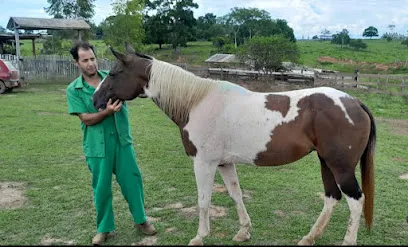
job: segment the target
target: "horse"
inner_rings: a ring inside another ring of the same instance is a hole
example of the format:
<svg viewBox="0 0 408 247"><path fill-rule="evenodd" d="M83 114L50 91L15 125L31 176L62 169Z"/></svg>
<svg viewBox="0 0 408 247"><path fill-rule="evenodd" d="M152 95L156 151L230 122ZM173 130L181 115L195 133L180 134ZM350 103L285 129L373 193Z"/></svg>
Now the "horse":
<svg viewBox="0 0 408 247"><path fill-rule="evenodd" d="M126 42L126 52L122 53L110 48L117 60L109 74L98 86L93 96L95 109L104 108L109 98L113 100L129 101L139 97L148 97L178 126L186 154L192 159L197 187L199 219L197 235L189 241L189 245L203 245L203 238L210 234L209 211L215 174L218 169L230 196L236 204L239 220L240 228L232 241L246 241L250 239L252 224L245 206L236 170L236 163L260 166L276 166L292 163L316 150L320 162L322 179L325 193L323 209L309 233L299 241L297 245L313 245L316 238L321 237L336 205L344 195L349 206L350 214L346 233L343 241L343 245L356 245L360 220L363 210L366 226L370 231L373 221L374 187L374 162L376 135L376 125L370 110L359 100L344 92L328 87L320 87L282 92L255 92L230 82L199 77L177 66L137 52ZM355 168L360 160L362 191L355 176Z"/></svg>

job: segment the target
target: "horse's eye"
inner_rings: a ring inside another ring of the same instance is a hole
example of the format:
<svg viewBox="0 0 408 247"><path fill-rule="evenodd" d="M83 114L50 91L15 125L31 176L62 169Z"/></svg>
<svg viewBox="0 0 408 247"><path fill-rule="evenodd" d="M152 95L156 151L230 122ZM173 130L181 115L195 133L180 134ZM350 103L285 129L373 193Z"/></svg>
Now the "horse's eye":
<svg viewBox="0 0 408 247"><path fill-rule="evenodd" d="M109 72L109 76L114 77L114 74L110 73Z"/></svg>

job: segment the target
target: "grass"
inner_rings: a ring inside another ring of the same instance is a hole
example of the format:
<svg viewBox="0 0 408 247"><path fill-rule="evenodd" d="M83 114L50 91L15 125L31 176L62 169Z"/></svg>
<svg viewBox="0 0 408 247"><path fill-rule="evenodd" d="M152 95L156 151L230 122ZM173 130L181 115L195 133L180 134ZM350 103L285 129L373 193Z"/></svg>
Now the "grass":
<svg viewBox="0 0 408 247"><path fill-rule="evenodd" d="M28 200L23 207L10 210L0 209L0 245L38 245L45 236L66 241L74 240L77 245L88 245L95 231L95 213L92 200L91 177L83 156L79 119L66 114L65 84L33 84L0 97L1 106L0 165L0 182L8 181L23 182ZM186 216L177 209L151 210L181 201L185 208L195 206L197 201L195 180L191 161L185 154L177 128L149 99L137 99L129 103L130 116L135 150L144 181L147 214L160 220L154 224L159 229L157 245L185 245L196 233L198 225L198 215ZM323 191L317 157L314 153L290 165L269 168L238 165L237 169L242 188L251 192L253 198L244 200L253 223L252 240L238 245L292 245L310 230L324 205L318 194ZM406 202L408 181L399 179L399 175L407 173L408 151L408 136L394 134L392 127L378 120L378 137L376 159L376 185L374 225L371 233L366 230L362 219L357 243L364 245L408 245L408 224L404 221L407 214ZM206 245L224 244L233 246L232 238L238 230L238 219L234 204L226 194L213 193L212 204L228 208L227 217L211 219L211 235L204 240ZM407 99L402 97L349 91L368 105L375 117L408 119ZM107 243L117 245L129 245L144 239L132 227L131 217L118 185L114 182L114 208L118 236ZM317 245L340 244L345 234L348 218L347 204L344 198L338 205L322 239L317 241ZM223 184L217 173L216 183ZM164 232L171 227L175 227L173 232ZM276 214L280 209L284 214Z"/></svg>

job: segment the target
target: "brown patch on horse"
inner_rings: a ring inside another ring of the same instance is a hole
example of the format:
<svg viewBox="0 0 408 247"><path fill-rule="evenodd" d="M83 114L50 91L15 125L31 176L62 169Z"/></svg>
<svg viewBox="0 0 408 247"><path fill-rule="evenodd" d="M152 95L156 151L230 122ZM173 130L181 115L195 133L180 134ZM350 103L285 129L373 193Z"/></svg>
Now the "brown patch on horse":
<svg viewBox="0 0 408 247"><path fill-rule="evenodd" d="M309 153L313 150L314 144L313 140L315 140L312 125L312 119L314 118L315 112L308 107L308 101L306 97L297 103L299 108L298 116L292 121L288 123L283 123L275 127L270 135L271 139L266 146L266 151L258 153L254 163L258 166L270 166L287 164L296 161ZM269 95L269 110L274 111L279 110L285 117L289 109L290 100L281 97L273 98L277 95ZM280 107L271 107L275 105L280 105Z"/></svg>
<svg viewBox="0 0 408 247"><path fill-rule="evenodd" d="M290 108L290 98L287 96L283 95L269 94L266 98L265 107L270 110L273 111L277 111L281 112L283 117L285 117Z"/></svg>
<svg viewBox="0 0 408 247"><path fill-rule="evenodd" d="M188 119L186 123L178 123L179 129L181 134L182 142L184 146L186 154L193 157L196 156L197 150L197 149L193 142L189 139L189 135L188 131L183 128L188 124Z"/></svg>
<svg viewBox="0 0 408 247"><path fill-rule="evenodd" d="M255 164L259 166L269 166L287 164L296 161L315 150L324 157L333 156L333 151L332 146L344 147L343 151L336 153L344 155L349 152L348 149L350 145L355 149L363 151L368 139L369 131L369 117L360 106L359 102L352 98L342 98L341 100L347 110L348 114L353 121L354 125L350 123L342 109L329 97L324 94L316 93L301 99L297 105L298 109L298 115L293 121L279 125L271 132L271 140L266 146L266 151L258 153ZM352 160L344 161L350 164L357 164L362 154L353 155ZM352 138L344 139L342 133L343 131L348 133ZM355 135L350 135L349 131L355 133Z"/></svg>
<svg viewBox="0 0 408 247"><path fill-rule="evenodd" d="M197 149L193 142L189 139L189 135L188 131L184 129L180 129L182 138L182 141L185 148L186 154L189 156L196 156L197 152Z"/></svg>

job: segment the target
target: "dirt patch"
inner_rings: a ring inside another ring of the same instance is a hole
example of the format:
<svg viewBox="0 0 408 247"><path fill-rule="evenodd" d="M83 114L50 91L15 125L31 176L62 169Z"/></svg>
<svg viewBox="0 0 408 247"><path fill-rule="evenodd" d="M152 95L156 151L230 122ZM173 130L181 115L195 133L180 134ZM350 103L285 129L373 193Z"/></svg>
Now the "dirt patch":
<svg viewBox="0 0 408 247"><path fill-rule="evenodd" d="M68 241L61 239L53 238L48 235L45 235L42 240L41 239L40 245L48 246L53 245L73 245L76 243L72 240Z"/></svg>
<svg viewBox="0 0 408 247"><path fill-rule="evenodd" d="M253 192L248 190L243 190L243 198L246 199L252 199L252 196Z"/></svg>
<svg viewBox="0 0 408 247"><path fill-rule="evenodd" d="M408 162L408 160L407 160L403 158L398 157L394 157L393 159L392 157L392 161L403 162Z"/></svg>
<svg viewBox="0 0 408 247"><path fill-rule="evenodd" d="M404 179L407 180L408 178L408 173L404 174L399 176L400 179Z"/></svg>
<svg viewBox="0 0 408 247"><path fill-rule="evenodd" d="M397 135L404 135L408 136L408 120L402 119L393 119L377 118L376 120L379 122L385 123L390 126L392 131Z"/></svg>
<svg viewBox="0 0 408 247"><path fill-rule="evenodd" d="M174 227L169 227L171 228L166 228L165 231L165 233L169 233L175 231L176 228Z"/></svg>
<svg viewBox="0 0 408 247"><path fill-rule="evenodd" d="M149 216L147 218L149 222L153 222L152 223L160 221L161 219L157 217L153 217Z"/></svg>
<svg viewBox="0 0 408 247"><path fill-rule="evenodd" d="M274 212L273 213L281 217L285 217L287 215L281 210L274 210Z"/></svg>
<svg viewBox="0 0 408 247"><path fill-rule="evenodd" d="M386 64L378 63L362 62L354 61L350 59L339 59L328 56L323 56L318 58L317 57L317 62L323 63L342 64L353 65L357 67L365 67L376 68L374 69L385 71L391 68L394 69L404 65L404 63L397 63L399 62Z"/></svg>
<svg viewBox="0 0 408 247"><path fill-rule="evenodd" d="M170 204L165 206L164 208L167 209L179 209L184 207L182 203L178 202L180 203Z"/></svg>
<svg viewBox="0 0 408 247"><path fill-rule="evenodd" d="M23 185L22 183L12 182L0 182L0 209L12 209L21 207L25 202L27 200L25 196L24 195L23 189Z"/></svg>
<svg viewBox="0 0 408 247"><path fill-rule="evenodd" d="M215 217L214 218L227 216L226 215L227 213L227 209L223 207L219 206L211 205L209 211L210 218L211 217ZM198 215L197 205L192 207L188 208L182 208L181 210L185 216L189 217L193 217L197 215Z"/></svg>
<svg viewBox="0 0 408 247"><path fill-rule="evenodd" d="M213 191L217 193L227 193L227 190L225 186L220 184L214 184L213 187Z"/></svg>
<svg viewBox="0 0 408 247"><path fill-rule="evenodd" d="M157 238L156 236L153 236L144 238L139 242L130 244L133 246L148 246L155 245L157 242Z"/></svg>

